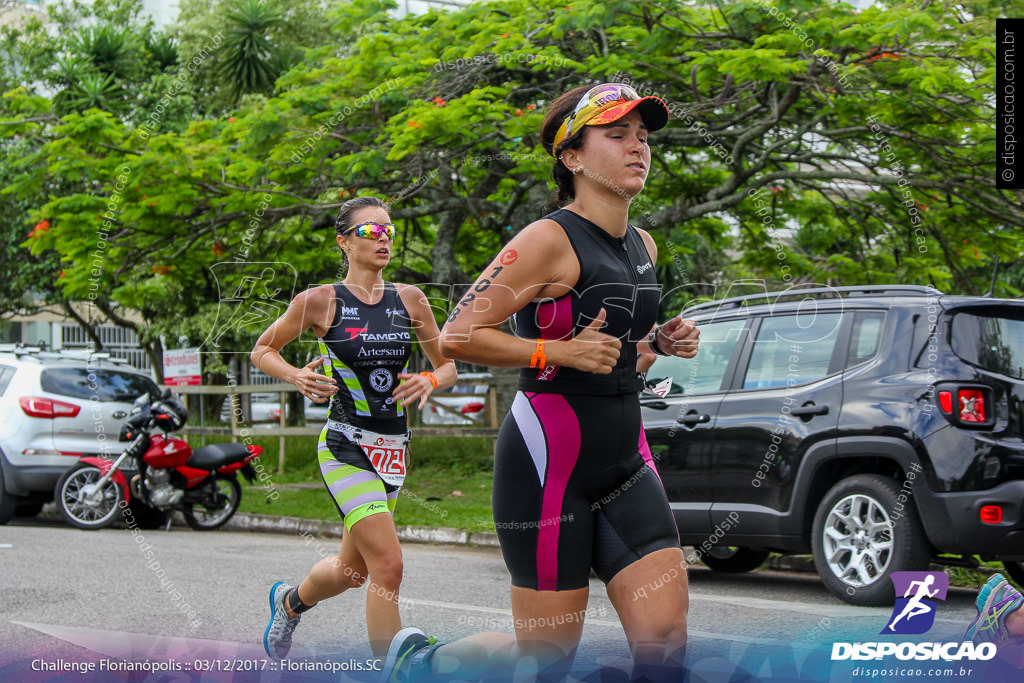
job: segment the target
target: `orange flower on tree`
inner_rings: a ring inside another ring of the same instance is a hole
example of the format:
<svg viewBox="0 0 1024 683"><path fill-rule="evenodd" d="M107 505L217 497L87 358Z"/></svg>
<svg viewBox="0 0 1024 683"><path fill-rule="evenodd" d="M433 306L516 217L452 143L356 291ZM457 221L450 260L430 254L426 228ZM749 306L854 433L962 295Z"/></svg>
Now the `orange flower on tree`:
<svg viewBox="0 0 1024 683"><path fill-rule="evenodd" d="M42 233L46 232L50 228L50 223L44 219L35 225L32 231L28 233L27 237L30 239L40 237Z"/></svg>
<svg viewBox="0 0 1024 683"><path fill-rule="evenodd" d="M414 120L410 120L408 124L408 127L417 128L422 127L422 124Z"/></svg>
<svg viewBox="0 0 1024 683"><path fill-rule="evenodd" d="M442 107L446 105L447 101L440 96L436 96L431 100L437 107Z"/></svg>

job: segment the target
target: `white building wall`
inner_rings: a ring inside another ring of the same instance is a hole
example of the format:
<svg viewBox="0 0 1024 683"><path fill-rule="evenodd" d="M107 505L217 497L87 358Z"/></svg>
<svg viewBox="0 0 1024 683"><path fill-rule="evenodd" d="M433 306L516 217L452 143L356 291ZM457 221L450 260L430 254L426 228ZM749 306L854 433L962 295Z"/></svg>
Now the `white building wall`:
<svg viewBox="0 0 1024 683"><path fill-rule="evenodd" d="M395 13L396 17L402 17L408 14L415 14L424 13L430 10L431 8L455 10L464 5L468 4L473 0L397 0L398 7Z"/></svg>
<svg viewBox="0 0 1024 683"><path fill-rule="evenodd" d="M155 27L158 31L162 29L174 21L177 16L179 9L178 0L142 0L143 14L147 14L153 19Z"/></svg>

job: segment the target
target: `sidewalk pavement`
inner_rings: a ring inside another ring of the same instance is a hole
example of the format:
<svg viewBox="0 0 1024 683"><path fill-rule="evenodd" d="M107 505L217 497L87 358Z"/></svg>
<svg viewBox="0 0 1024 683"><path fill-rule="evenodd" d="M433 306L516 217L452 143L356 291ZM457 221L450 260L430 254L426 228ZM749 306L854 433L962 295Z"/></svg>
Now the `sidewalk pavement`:
<svg viewBox="0 0 1024 683"><path fill-rule="evenodd" d="M295 517L279 516L250 513L237 513L221 528L226 530L315 536L340 539L344 530L344 523ZM500 548L496 533L490 532L474 532L450 528L438 528L414 526L397 527L399 541L414 543L431 543ZM809 556L786 556L772 555L769 561L769 569L778 571L815 572L813 561ZM53 502L45 505L39 516L46 519L61 520ZM172 522L173 527L188 528L180 514L175 513ZM322 488L318 485L291 484L286 486L297 488ZM115 521L115 526L121 525Z"/></svg>

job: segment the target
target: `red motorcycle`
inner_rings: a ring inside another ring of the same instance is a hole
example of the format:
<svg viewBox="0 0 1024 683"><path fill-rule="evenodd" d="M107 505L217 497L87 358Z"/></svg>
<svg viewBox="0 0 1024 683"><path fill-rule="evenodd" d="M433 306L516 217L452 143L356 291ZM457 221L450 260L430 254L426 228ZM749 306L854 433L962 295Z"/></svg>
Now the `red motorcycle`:
<svg viewBox="0 0 1024 683"><path fill-rule="evenodd" d="M256 480L256 471L251 463L263 451L259 446L236 443L212 444L193 451L185 441L169 435L185 426L188 418L186 408L166 389L161 396L142 395L135 402L129 418L121 427L119 441L128 441L128 447L112 462L100 457L83 457L60 478L55 489L55 499L61 514L71 525L84 529L98 529L111 525L122 509L127 524L156 529L175 510L181 511L185 520L194 530L210 530L223 526L233 515L240 504L241 490L236 474L240 471L251 484ZM163 433L151 434L155 429Z"/></svg>

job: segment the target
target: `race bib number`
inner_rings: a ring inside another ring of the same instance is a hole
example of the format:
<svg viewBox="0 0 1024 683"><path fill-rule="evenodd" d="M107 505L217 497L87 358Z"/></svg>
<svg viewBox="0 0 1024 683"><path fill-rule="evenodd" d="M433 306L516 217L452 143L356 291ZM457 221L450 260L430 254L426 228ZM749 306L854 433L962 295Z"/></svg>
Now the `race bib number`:
<svg viewBox="0 0 1024 683"><path fill-rule="evenodd" d="M644 393L652 394L662 398L666 396L670 393L672 385L672 378L670 377L664 379L656 385L649 385L644 389Z"/></svg>
<svg viewBox="0 0 1024 683"><path fill-rule="evenodd" d="M378 436L369 444L360 444L370 461L372 465L383 481L393 486L402 486L406 475L406 459L407 441L403 438L391 438Z"/></svg>

